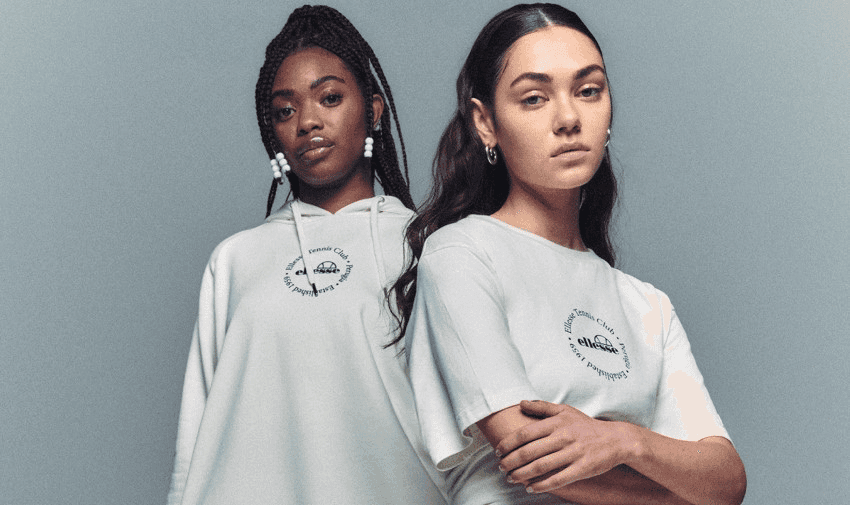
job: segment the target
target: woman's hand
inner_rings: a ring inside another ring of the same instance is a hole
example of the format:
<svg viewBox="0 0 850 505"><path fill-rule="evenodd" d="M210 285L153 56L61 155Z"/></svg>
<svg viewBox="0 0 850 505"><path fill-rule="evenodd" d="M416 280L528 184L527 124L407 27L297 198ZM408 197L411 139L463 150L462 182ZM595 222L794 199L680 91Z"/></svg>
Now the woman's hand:
<svg viewBox="0 0 850 505"><path fill-rule="evenodd" d="M548 492L577 503L597 504L626 503L675 503L737 505L742 502L746 489L746 475L740 458L729 440L719 436L710 436L697 441L676 440L626 422L605 421L594 419L569 406L540 401L524 402L479 422L479 427L501 457L500 467L507 473L509 481L524 484L531 493Z"/></svg>
<svg viewBox="0 0 850 505"><path fill-rule="evenodd" d="M531 417L544 419L529 424L503 438L496 447L496 455L502 455L500 468L507 473L509 482L526 484L534 493L545 492L565 486L576 481L598 476L629 460L629 427L627 423L611 422L593 419L573 407L541 401L522 401L520 405L522 413Z"/></svg>

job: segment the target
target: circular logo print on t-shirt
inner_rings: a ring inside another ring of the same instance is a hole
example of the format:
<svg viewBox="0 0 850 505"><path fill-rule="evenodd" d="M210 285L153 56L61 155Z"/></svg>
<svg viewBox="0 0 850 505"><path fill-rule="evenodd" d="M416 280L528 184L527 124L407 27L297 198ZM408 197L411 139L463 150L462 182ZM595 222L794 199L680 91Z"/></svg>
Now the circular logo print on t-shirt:
<svg viewBox="0 0 850 505"><path fill-rule="evenodd" d="M311 274L312 279L315 284L316 290L310 285L302 256L299 256L286 265L284 283L292 292L307 296L313 296L332 291L338 287L348 279L353 267L349 257L342 249L328 246L308 250L310 262L313 266Z"/></svg>
<svg viewBox="0 0 850 505"><path fill-rule="evenodd" d="M596 317L589 312L574 308L564 323L564 331L568 336L569 346L576 358L580 360L589 369L605 380L614 381L627 379L631 370L631 365L625 344L621 341L615 330L601 317Z"/></svg>

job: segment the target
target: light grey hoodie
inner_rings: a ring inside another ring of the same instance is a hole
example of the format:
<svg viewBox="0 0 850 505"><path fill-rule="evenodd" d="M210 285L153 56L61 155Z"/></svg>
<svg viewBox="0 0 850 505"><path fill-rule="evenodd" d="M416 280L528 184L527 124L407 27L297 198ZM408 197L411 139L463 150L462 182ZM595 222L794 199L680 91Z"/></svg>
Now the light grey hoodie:
<svg viewBox="0 0 850 505"><path fill-rule="evenodd" d="M410 387L396 349L381 348L392 338L393 321L384 302L384 291L403 269L405 250L403 232L413 213L394 197L380 196L352 203L335 214L297 200L286 204L259 226L227 238L213 252L202 280L198 320L192 339L184 386L169 504L444 504L442 484L432 465L422 466L424 455Z"/></svg>

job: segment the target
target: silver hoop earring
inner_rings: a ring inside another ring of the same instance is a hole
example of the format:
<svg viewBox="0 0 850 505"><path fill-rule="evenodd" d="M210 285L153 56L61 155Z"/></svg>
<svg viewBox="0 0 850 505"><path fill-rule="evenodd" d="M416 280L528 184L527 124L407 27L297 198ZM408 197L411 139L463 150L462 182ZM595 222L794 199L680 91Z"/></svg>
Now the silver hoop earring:
<svg viewBox="0 0 850 505"><path fill-rule="evenodd" d="M604 147L607 147L609 144L611 136L611 131L609 127L607 130L607 135Z"/></svg>
<svg viewBox="0 0 850 505"><path fill-rule="evenodd" d="M498 160L498 156L495 149L485 145L485 152L488 162L492 165L496 165Z"/></svg>

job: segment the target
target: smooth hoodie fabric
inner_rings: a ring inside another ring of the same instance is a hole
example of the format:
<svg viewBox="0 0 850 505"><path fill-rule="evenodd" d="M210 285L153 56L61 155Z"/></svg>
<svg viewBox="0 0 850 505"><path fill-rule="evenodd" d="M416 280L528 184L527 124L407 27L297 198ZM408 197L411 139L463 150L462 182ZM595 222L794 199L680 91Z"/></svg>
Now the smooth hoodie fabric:
<svg viewBox="0 0 850 505"><path fill-rule="evenodd" d="M214 250L203 276L198 315L187 366L168 504L408 504L444 504L438 473L422 464L423 451L411 390L397 349L382 349L391 338L393 323L384 300L384 291L401 272L404 260L403 232L413 213L394 197L380 196L352 203L334 214L296 200L288 203L259 226L228 238Z"/></svg>

